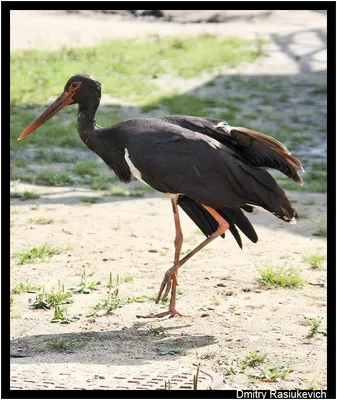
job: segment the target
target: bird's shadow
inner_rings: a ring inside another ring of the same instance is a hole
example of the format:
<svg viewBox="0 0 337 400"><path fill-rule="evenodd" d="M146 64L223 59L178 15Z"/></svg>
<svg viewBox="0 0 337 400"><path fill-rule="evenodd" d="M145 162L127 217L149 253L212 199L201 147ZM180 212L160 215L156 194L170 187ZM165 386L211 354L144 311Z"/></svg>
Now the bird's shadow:
<svg viewBox="0 0 337 400"><path fill-rule="evenodd" d="M217 339L212 335L189 334L180 330L189 326L178 323L170 327L160 327L154 328L150 321L136 322L133 326L116 330L81 332L80 329L74 332L61 334L48 334L28 336L12 339L10 345L11 363L28 365L38 363L47 364L68 363L117 365L124 366L137 364L144 365L155 360L163 360L186 355L186 351L214 344Z"/></svg>

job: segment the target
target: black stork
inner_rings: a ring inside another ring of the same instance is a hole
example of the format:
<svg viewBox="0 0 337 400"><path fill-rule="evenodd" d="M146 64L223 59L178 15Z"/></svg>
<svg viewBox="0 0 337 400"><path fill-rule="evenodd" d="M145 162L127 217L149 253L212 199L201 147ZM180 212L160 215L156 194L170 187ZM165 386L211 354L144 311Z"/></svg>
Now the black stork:
<svg viewBox="0 0 337 400"><path fill-rule="evenodd" d="M287 148L273 137L242 127L233 127L223 120L181 115L169 115L158 118L137 118L126 120L108 128L104 128L96 124L95 115L101 99L101 83L91 75L79 74L70 78L66 84L63 93L32 123L23 131L18 140L28 135L67 105L78 104L78 133L85 144L100 157L115 173L122 182L130 182L133 175L157 190L171 196L176 234L174 243L175 247L174 264L166 272L155 303L167 297L171 290L169 310L163 313L146 315L148 318L181 315L176 309L176 290L178 269L200 250L217 237L223 236L228 228L242 249L242 243L237 227L254 243L258 241L257 233L241 209L251 213L254 206L259 206L286 222L295 223L296 212L285 193L265 168L277 169L296 182L303 183L297 169L304 171L301 162L289 152ZM180 259L183 236L179 220L178 205L182 208L206 236L206 239L187 255Z"/></svg>

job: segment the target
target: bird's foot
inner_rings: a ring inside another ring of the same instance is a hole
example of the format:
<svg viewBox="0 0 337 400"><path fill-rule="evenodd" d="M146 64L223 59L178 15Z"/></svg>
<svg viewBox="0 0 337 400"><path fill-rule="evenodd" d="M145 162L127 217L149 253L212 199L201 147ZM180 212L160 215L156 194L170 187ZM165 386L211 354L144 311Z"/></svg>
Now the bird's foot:
<svg viewBox="0 0 337 400"><path fill-rule="evenodd" d="M171 289L172 285L172 280L174 289L178 284L177 281L177 276L176 272L177 270L176 266L175 266L166 271L166 272L163 280L156 300L155 303L158 304L160 300L165 300L167 297ZM165 291L162 297L162 294L165 288Z"/></svg>
<svg viewBox="0 0 337 400"><path fill-rule="evenodd" d="M168 316L171 318L175 317L176 315L180 316L184 316L182 314L175 309L175 307L174 307L172 308L171 308L167 311L160 313L154 314L152 313L148 315L136 315L137 318L162 318Z"/></svg>

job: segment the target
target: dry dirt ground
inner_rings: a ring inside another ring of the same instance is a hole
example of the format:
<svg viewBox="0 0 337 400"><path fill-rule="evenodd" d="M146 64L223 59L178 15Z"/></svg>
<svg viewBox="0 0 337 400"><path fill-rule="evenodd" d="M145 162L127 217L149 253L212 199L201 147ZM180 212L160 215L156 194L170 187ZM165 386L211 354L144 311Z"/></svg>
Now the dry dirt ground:
<svg viewBox="0 0 337 400"><path fill-rule="evenodd" d="M16 183L14 189L20 191L34 189L40 193L41 199L24 201L12 198L11 233L11 287L26 280L49 289L57 288L59 280L68 288L79 283L85 269L88 282L102 281L102 286L88 294L74 294L74 302L68 306L68 315L79 315L79 319L69 324L52 324L53 310L33 310L27 301L36 295L31 293L14 295L11 324L11 388L70 389L80 388L93 389L145 389L164 388L164 382L171 380L171 389L190 388L200 361L199 388L226 389L265 389L326 388L326 337L319 333L307 339L309 328L306 318L323 318L321 329L326 329L326 265L314 270L302 258L314 251L326 252L326 239L312 235L326 220L326 194L289 192L289 196L302 216L296 225L288 225L259 209L249 216L259 236L258 244L253 244L243 237L244 247L241 251L229 233L224 240L218 239L182 267L179 278L178 308L185 316L172 319L138 320L135 315L157 312L165 307L143 297L144 302L129 302L106 316L88 316L94 305L106 295L109 275L134 278L119 285L119 297L123 300L142 296L155 297L166 270L172 265L173 253L174 225L169 199L159 194L146 194L144 198L109 197L82 187L55 188ZM304 11L294 17L294 13L280 11L249 18L241 18L217 24L189 24L159 21L132 21L121 16L94 13L30 12L19 11L11 15L11 49L31 47L57 47L66 45L70 34L77 33L75 44L92 44L99 40L118 36L143 35L153 32L164 34L194 34L202 32L225 34L268 35L273 33L284 39L301 30L302 34L292 48L293 57L276 45L274 56L255 66L247 66L245 72L252 74L270 70L272 63L284 73L310 73L321 68L325 61L320 45L310 40L309 26L325 31L324 13ZM304 285L299 289L265 288L257 284L258 269L267 263L279 267L296 267L305 279ZM44 263L19 265L14 253L28 246L39 245L45 242L67 249ZM181 212L182 225L185 237L183 251L187 252L203 239L191 221ZM290 367L294 370L284 378L270 382L261 380L264 371L276 367ZM242 368L243 363L251 351L266 353L264 364ZM70 351L62 352L49 348L51 341L62 338L74 342ZM318 57L296 57L296 49L303 49L301 39L307 42L307 50ZM84 196L100 196L99 202L91 205L80 204ZM51 219L50 224L36 224L28 220L40 217ZM38 210L30 208L36 203L41 203ZM87 29L80 28L85 19ZM304 205L311 199L313 205ZM62 24L68 29L59 29Z"/></svg>

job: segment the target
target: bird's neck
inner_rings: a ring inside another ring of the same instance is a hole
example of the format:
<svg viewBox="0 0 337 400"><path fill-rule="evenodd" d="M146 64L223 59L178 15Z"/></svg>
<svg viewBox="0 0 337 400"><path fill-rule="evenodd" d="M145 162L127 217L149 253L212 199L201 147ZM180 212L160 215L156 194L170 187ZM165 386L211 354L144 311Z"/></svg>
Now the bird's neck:
<svg viewBox="0 0 337 400"><path fill-rule="evenodd" d="M78 110L77 123L78 131L81 138L84 142L88 144L88 140L90 139L90 135L94 134L97 127L95 118L96 112L100 102L100 98L97 96L91 96L83 102L79 104Z"/></svg>

